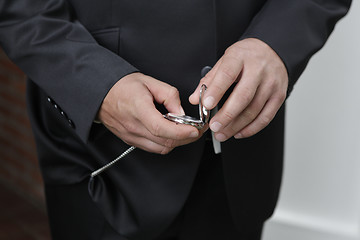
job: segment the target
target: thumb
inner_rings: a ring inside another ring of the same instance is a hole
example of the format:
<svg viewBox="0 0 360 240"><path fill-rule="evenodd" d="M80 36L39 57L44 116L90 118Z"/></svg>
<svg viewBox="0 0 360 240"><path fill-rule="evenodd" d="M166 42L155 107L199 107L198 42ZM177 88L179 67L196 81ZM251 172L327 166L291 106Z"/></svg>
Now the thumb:
<svg viewBox="0 0 360 240"><path fill-rule="evenodd" d="M205 66L201 71L201 79L197 87L193 93L189 96L189 102L194 105L200 104L199 103L200 90L202 86L203 85L207 85L212 81L210 80L214 77L218 64L216 64L213 69L209 66Z"/></svg>

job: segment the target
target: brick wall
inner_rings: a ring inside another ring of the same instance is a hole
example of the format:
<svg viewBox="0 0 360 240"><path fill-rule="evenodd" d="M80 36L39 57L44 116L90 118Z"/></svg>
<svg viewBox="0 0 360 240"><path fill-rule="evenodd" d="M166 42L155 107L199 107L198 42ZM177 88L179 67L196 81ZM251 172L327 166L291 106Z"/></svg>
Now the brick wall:
<svg viewBox="0 0 360 240"><path fill-rule="evenodd" d="M43 184L39 170L36 153L35 145L26 110L25 95L25 77L21 70L11 63L0 48L0 182L7 185L19 193L25 196L40 207L44 206Z"/></svg>

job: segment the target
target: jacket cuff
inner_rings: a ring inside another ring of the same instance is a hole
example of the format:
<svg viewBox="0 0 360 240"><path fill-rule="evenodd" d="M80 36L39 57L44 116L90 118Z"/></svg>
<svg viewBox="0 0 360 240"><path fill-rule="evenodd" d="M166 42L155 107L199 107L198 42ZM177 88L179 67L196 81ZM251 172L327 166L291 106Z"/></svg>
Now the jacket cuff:
<svg viewBox="0 0 360 240"><path fill-rule="evenodd" d="M84 87L83 92L78 94L82 95L75 98L73 98L80 102L74 103L73 107L68 107L68 115L72 120L74 125L73 127L76 133L84 143L87 143L91 137L94 123L96 119L99 110L104 99L112 87L122 78L127 75L138 71L137 69L118 56L110 52L108 53L115 56L104 56L104 58L99 61L99 56L97 56L98 63L102 64L98 72L99 67L90 72L91 76L91 86L88 88Z"/></svg>
<svg viewBox="0 0 360 240"><path fill-rule="evenodd" d="M289 95L298 79L304 70L311 56L319 50L325 43L336 23L340 18L346 14L350 5L351 1L328 0L327 4L314 3L314 1L297 1L291 0L287 1L273 0L267 2L253 20L241 39L250 38L256 38L266 43L277 53L284 63L288 72L289 80L288 95Z"/></svg>

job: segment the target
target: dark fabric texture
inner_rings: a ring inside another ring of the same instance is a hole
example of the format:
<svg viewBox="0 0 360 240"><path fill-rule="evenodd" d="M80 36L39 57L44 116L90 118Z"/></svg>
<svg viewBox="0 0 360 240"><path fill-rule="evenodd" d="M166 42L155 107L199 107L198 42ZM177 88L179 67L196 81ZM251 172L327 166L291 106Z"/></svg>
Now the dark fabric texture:
<svg viewBox="0 0 360 240"><path fill-rule="evenodd" d="M179 90L183 106L187 114L197 116L198 108L190 105L187 99L199 82L201 69L205 66L213 66L228 46L241 39L252 37L264 41L280 56L287 68L289 76L289 94L312 55L322 47L338 20L345 15L350 5L351 0L184 0L180 1L112 0L0 0L0 44L8 55L28 76L28 99L29 113L37 143L38 154L45 183L49 186L80 183L88 180L91 172L120 155L128 146L104 127L93 123L99 108L108 91L123 76L138 71L173 85ZM186 200L197 172L205 142L203 138L194 143L176 149L166 156L147 153L137 149L122 161L90 184L91 198L107 221L119 234L134 240L140 240L157 235L167 228L180 211ZM269 126L260 133L250 138L239 140L232 139L222 144L225 187L231 213L237 228L252 232L260 227L273 212L278 196L282 173L284 113L284 106Z"/></svg>
<svg viewBox="0 0 360 240"><path fill-rule="evenodd" d="M200 165L189 195L183 207L170 226L154 238L143 236L147 240L216 240L220 239L233 240L260 240L262 226L252 232L238 230L233 222L226 194L221 155L215 155L213 151L211 142L207 142L204 151ZM76 240L80 239L95 240L131 240L121 235L111 227L89 195L87 188L87 182L86 180L77 184L61 185L57 186L51 185L46 185L46 194L48 202L48 210L53 239L56 240Z"/></svg>

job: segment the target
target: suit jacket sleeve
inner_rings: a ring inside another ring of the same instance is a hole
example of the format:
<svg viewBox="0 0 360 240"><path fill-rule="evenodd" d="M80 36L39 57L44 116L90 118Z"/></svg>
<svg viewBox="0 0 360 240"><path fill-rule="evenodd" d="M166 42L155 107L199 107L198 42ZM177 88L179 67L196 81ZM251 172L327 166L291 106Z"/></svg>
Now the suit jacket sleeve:
<svg viewBox="0 0 360 240"><path fill-rule="evenodd" d="M242 38L257 38L267 43L278 54L285 64L288 71L289 79L288 95L291 91L295 83L305 68L311 56L322 47L332 31L337 21L346 14L351 4L351 0L268 0L253 20Z"/></svg>
<svg viewBox="0 0 360 240"><path fill-rule="evenodd" d="M130 73L138 70L116 54L100 46L86 29L71 15L69 5L63 0L0 0L0 43L9 57L24 71L26 75L47 93L61 108L74 123L76 133L82 140L86 142L95 117L104 97L112 86L121 78Z"/></svg>

